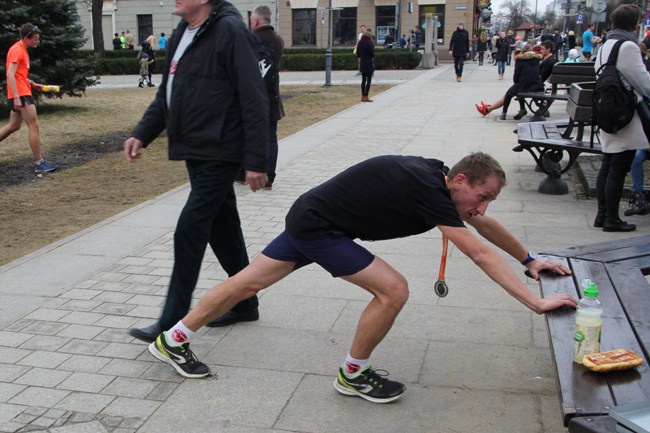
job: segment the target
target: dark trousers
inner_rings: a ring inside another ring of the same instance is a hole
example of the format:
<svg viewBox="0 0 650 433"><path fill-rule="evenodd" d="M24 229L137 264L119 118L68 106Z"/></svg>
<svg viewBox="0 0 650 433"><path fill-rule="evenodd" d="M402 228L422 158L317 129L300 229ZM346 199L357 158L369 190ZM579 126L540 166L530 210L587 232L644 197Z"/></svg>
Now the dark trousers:
<svg viewBox="0 0 650 433"><path fill-rule="evenodd" d="M512 99L518 95L512 90L510 88L506 93L504 98L504 102L502 112L506 114ZM525 110L525 104L524 100L519 100L520 110L523 111Z"/></svg>
<svg viewBox="0 0 650 433"><path fill-rule="evenodd" d="M465 56L454 56L454 64L455 72L457 76L462 76L464 63Z"/></svg>
<svg viewBox="0 0 650 433"><path fill-rule="evenodd" d="M635 156L636 150L628 150L618 153L603 153L602 158L602 163L598 174L596 187L598 204L598 216L605 216L605 222L614 224L620 220L619 215L619 207L626 175L629 171Z"/></svg>
<svg viewBox="0 0 650 433"><path fill-rule="evenodd" d="M277 132L278 122L271 120L269 130L269 143L268 154L267 171L268 183L273 184L276 174L277 161L279 149L278 146Z"/></svg>
<svg viewBox="0 0 650 433"><path fill-rule="evenodd" d="M368 96L371 85L372 77L373 73L371 72L369 73L362 73L362 79L361 88L362 96Z"/></svg>
<svg viewBox="0 0 650 433"><path fill-rule="evenodd" d="M241 165L217 161L186 161L191 187L191 192L178 220L174 236L174 264L167 298L159 323L163 329L169 329L187 314L191 305L192 295L198 279L204 254L209 243L220 264L229 276L234 275L247 266L249 262L241 228L233 185L234 180ZM258 306L258 298L254 296L237 304L232 310L241 312L252 310Z"/></svg>

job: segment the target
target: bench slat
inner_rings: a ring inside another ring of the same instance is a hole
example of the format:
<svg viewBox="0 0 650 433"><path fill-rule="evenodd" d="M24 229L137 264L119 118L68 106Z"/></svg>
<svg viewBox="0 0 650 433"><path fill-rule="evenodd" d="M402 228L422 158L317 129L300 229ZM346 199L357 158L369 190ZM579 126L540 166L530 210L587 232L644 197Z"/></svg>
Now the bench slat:
<svg viewBox="0 0 650 433"><path fill-rule="evenodd" d="M650 257L647 256L650 252L650 244L644 245L635 245L597 252L586 254L580 254L576 255L576 258L582 258L588 260L603 262L608 263L613 262L617 262L639 258L642 259L641 263L646 263L650 261Z"/></svg>
<svg viewBox="0 0 650 433"><path fill-rule="evenodd" d="M544 139L535 137L532 139L522 138L517 141L521 144L528 146L541 146L547 148L558 150L577 151L584 153L602 154L601 145L597 143L592 144L587 141L579 141L568 139L554 139L548 138ZM536 123L542 123L541 121Z"/></svg>
<svg viewBox="0 0 650 433"><path fill-rule="evenodd" d="M617 263L613 264L605 264L606 268L618 296L623 306L624 310L641 346L643 353L637 353L645 358L646 362L644 369L648 372L648 363L650 360L650 286L642 273L639 269L631 269L626 265ZM648 383L647 389L650 394L650 376L647 381ZM650 399L649 394L646 399Z"/></svg>
<svg viewBox="0 0 650 433"><path fill-rule="evenodd" d="M550 139L562 140L563 139L562 134L559 130L557 124L543 124L544 128L547 138Z"/></svg>
<svg viewBox="0 0 650 433"><path fill-rule="evenodd" d="M614 251L623 249L634 246L650 245L650 235L645 235L612 241L608 241L587 245L570 247L565 249L558 250L547 253L552 255L572 258L585 256L608 251Z"/></svg>

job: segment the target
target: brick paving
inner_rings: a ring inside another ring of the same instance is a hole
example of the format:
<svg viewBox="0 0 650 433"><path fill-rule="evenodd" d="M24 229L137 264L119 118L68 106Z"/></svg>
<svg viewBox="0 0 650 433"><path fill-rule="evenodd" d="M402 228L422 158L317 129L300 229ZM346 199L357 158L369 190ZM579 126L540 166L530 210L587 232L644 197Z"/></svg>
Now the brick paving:
<svg viewBox="0 0 650 433"><path fill-rule="evenodd" d="M149 354L146 345L126 334L129 327L148 325L157 318L165 297L173 259L172 235L176 219L188 191L185 185L0 268L0 432L227 432L267 433L288 432L563 432L543 320L506 295L452 245L447 274L450 296L440 300L433 293L440 253L440 237L437 231L406 239L368 244L368 248L402 271L410 282L411 298L392 330L373 356L373 363L409 385L405 396L392 405L377 405L337 394L330 385L349 344L358 315L368 300L368 295L312 266L300 271L260 295L260 321L200 331L192 345L198 356L210 365L216 375L204 380L185 380ZM635 234L610 234L589 227L596 208L594 200L578 199L573 188L567 196L542 196L535 191L543 175L535 172L530 156L510 151L516 143L513 122L480 117L473 108L475 101L497 99L509 85L496 79L494 68L467 64L463 83L457 84L450 64L428 71L390 75L401 84L375 98L374 104L361 104L281 141L278 178L272 190L253 193L238 184L236 188L249 255L253 257L283 229L284 215L297 196L354 163L379 154L418 154L453 162L472 150L493 153L504 165L510 182L488 212L503 221L530 248L540 251L649 233L650 225L644 217L630 218L640 227ZM210 250L206 253L194 300L225 276ZM294 81L319 81L318 75L301 73ZM553 107L552 117L563 116L563 107ZM46 282L34 270L46 270Z"/></svg>

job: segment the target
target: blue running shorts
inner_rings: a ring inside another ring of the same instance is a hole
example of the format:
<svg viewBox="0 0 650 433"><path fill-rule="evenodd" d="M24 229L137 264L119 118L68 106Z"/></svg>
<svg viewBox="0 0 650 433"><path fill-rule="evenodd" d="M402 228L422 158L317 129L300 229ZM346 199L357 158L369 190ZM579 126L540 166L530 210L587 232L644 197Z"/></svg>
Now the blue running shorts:
<svg viewBox="0 0 650 433"><path fill-rule="evenodd" d="M374 259L374 255L364 248L356 243L348 236L340 232L335 232L310 240L300 240L293 237L284 231L263 250L262 254L272 259L296 263L295 270L315 262L335 277L348 276L356 273L364 269L371 264Z"/></svg>

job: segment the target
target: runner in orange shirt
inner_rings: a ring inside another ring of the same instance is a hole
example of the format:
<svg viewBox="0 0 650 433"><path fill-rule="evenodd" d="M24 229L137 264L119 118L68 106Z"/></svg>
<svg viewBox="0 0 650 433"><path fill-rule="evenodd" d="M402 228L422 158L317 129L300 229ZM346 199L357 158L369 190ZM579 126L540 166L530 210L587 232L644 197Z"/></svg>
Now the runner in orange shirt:
<svg viewBox="0 0 650 433"><path fill-rule="evenodd" d="M27 48L34 48L40 43L40 31L37 26L30 23L21 25L20 32L21 40L15 43L8 51L6 65L8 104L11 110L9 123L0 129L0 142L21 128L22 120L28 125L28 140L34 157L36 173L50 172L56 170L57 166L44 160L41 151L40 131L34 99L32 95L32 87L40 90L44 85L36 83L28 78L30 63Z"/></svg>

